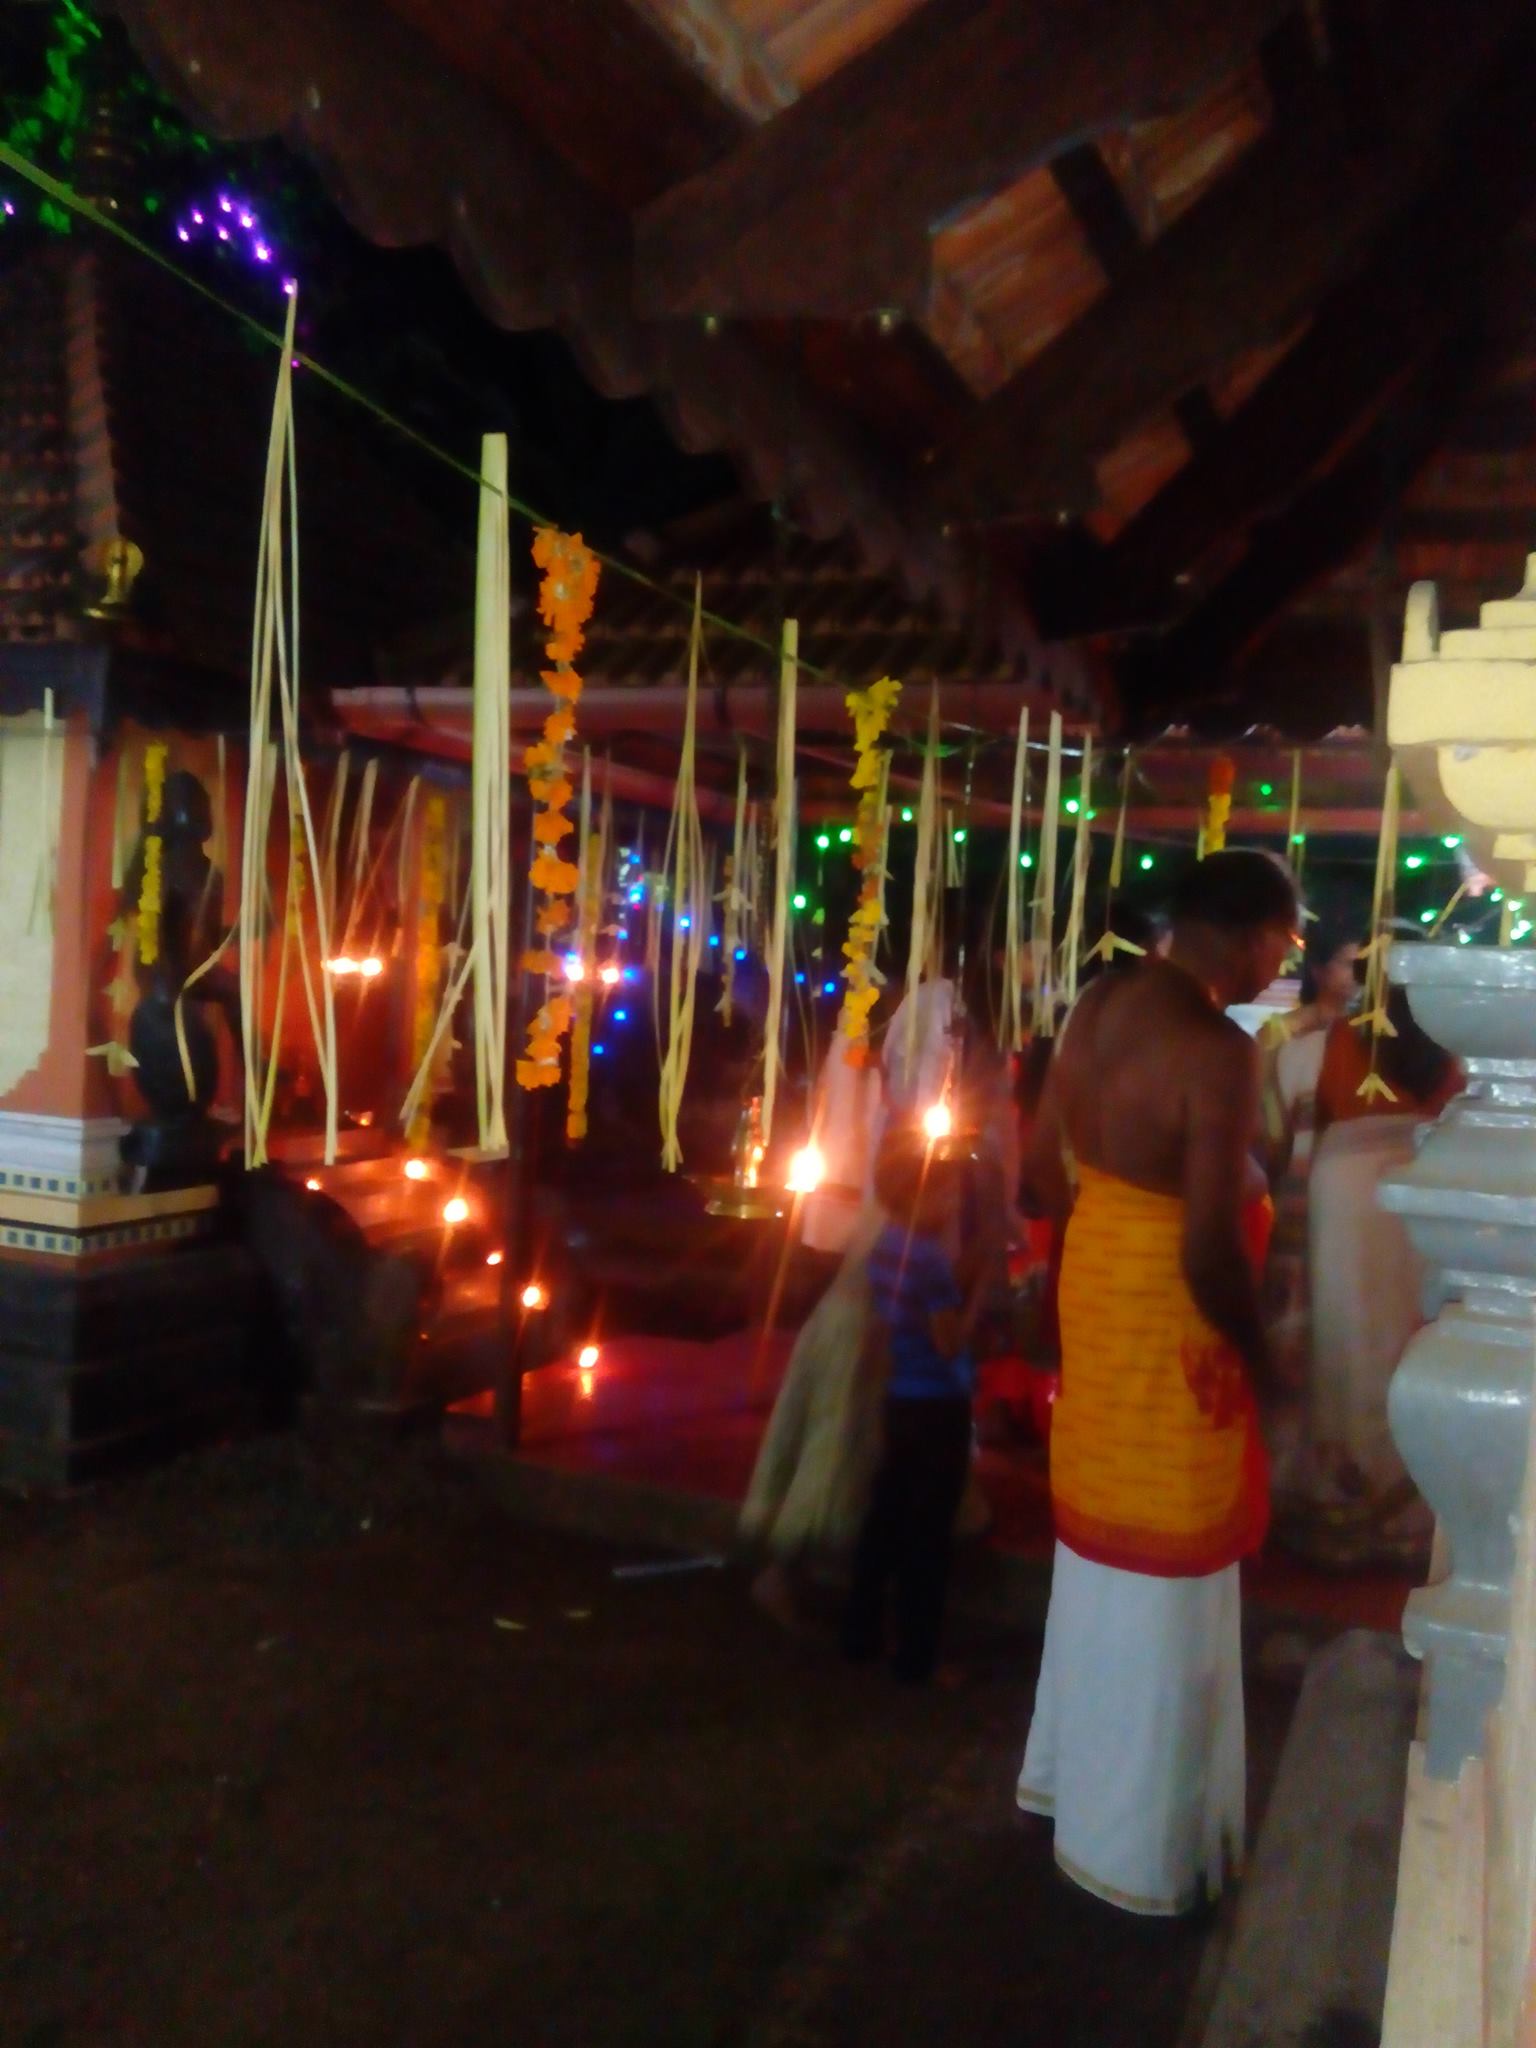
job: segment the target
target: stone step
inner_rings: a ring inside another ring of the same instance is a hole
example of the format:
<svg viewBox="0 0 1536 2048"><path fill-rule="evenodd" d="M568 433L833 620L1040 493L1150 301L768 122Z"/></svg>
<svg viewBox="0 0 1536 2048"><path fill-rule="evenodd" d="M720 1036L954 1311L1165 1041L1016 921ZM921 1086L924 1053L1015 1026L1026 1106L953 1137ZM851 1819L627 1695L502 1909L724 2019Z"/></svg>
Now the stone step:
<svg viewBox="0 0 1536 2048"><path fill-rule="evenodd" d="M1379 2040L1387 1978L1408 1759L1418 1706L1420 1671L1393 1636L1358 1629L1335 1639L1311 1658L1253 1859L1238 1900L1231 1940L1200 2042L1202 2048L1365 2048Z"/></svg>

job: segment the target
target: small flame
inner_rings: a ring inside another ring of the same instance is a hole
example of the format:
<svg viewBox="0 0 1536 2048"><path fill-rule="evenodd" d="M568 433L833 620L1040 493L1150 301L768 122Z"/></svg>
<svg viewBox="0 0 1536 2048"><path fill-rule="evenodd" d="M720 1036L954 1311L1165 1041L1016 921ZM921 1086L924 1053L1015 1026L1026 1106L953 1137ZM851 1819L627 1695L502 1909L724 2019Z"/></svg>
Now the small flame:
<svg viewBox="0 0 1536 2048"><path fill-rule="evenodd" d="M544 1286L536 1281L529 1281L522 1290L520 1298L523 1307L531 1312L543 1309L548 1304L548 1294Z"/></svg>
<svg viewBox="0 0 1536 2048"><path fill-rule="evenodd" d="M620 970L616 965L610 964L603 967L600 974L601 983L607 987L614 987L620 982L621 976Z"/></svg>
<svg viewBox="0 0 1536 2048"><path fill-rule="evenodd" d="M588 1343L581 1348L577 1361L579 1369L585 1374L592 1372L599 1360L599 1347L594 1343Z"/></svg>
<svg viewBox="0 0 1536 2048"><path fill-rule="evenodd" d="M413 1157L406 1160L403 1167L404 1176L409 1180L419 1182L428 1180L430 1170L426 1162L419 1158Z"/></svg>
<svg viewBox="0 0 1536 2048"><path fill-rule="evenodd" d="M923 1112L922 1127L926 1138L932 1143L947 1139L953 1132L953 1117L949 1106L946 1102L940 1101L933 1104Z"/></svg>
<svg viewBox="0 0 1536 2048"><path fill-rule="evenodd" d="M442 1219L445 1225L452 1227L462 1224L468 1220L470 1211L468 1202L460 1195L450 1199L444 1206L442 1212Z"/></svg>
<svg viewBox="0 0 1536 2048"><path fill-rule="evenodd" d="M312 1192L316 1192L320 1191L321 1185L320 1181L316 1178L311 1177L306 1179L305 1186L308 1191Z"/></svg>
<svg viewBox="0 0 1536 2048"><path fill-rule="evenodd" d="M786 1185L790 1193L805 1194L813 1192L821 1185L826 1173L826 1163L820 1148L813 1143L808 1143L791 1157Z"/></svg>
<svg viewBox="0 0 1536 2048"><path fill-rule="evenodd" d="M486 1266L491 1267L499 1267L503 1262L504 1254L500 1251L491 1251L486 1258Z"/></svg>

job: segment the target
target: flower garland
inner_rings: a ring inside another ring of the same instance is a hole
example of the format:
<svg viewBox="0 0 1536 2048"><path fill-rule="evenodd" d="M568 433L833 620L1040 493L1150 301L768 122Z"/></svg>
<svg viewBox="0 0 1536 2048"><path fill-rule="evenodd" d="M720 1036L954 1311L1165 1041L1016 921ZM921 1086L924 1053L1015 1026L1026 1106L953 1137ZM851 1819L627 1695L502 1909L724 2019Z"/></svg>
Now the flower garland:
<svg viewBox="0 0 1536 2048"><path fill-rule="evenodd" d="M1229 756L1218 754L1211 762L1208 781L1207 812L1203 840L1203 856L1221 851L1225 848L1227 826L1232 806L1232 795L1236 774L1235 765Z"/></svg>
<svg viewBox="0 0 1536 2048"><path fill-rule="evenodd" d="M883 759L879 745L901 693L901 684L886 676L862 691L851 691L844 700L854 720L856 759L850 785L858 795L853 863L862 880L843 949L845 990L839 1022L848 1063L859 1067L869 1063L870 1018L884 978L875 966L874 956L883 919L882 885L884 824Z"/></svg>
<svg viewBox="0 0 1536 2048"><path fill-rule="evenodd" d="M565 748L575 735L575 708L583 683L573 664L583 644L585 625L594 607L599 565L579 535L569 536L551 528L539 528L534 535L533 556L543 575L538 602L540 616L550 630L545 649L549 664L540 677L557 702L546 718L541 739L525 750L523 763L535 809L532 830L536 852L530 868L530 884L545 897L534 918L541 945L523 956L526 971L549 976L561 970L555 942L572 921L571 899L579 882L578 865L563 858L557 849L574 828L564 812L574 793L565 765ZM557 1085L560 1078L560 1042L572 1023L572 1005L568 996L547 996L530 1025L526 1055L517 1062L517 1082L529 1088Z"/></svg>
<svg viewBox="0 0 1536 2048"><path fill-rule="evenodd" d="M145 811L146 826L143 849L143 868L138 907L138 953L141 963L147 967L155 965L159 958L163 899L163 839L159 827L162 811L168 749L165 743L156 742L147 747L144 761Z"/></svg>
<svg viewBox="0 0 1536 2048"><path fill-rule="evenodd" d="M415 996L411 1069L416 1072L429 1055L437 1029L442 954L440 916L447 894L447 800L441 792L433 791L423 807L419 856ZM409 1124L408 1142L414 1150L424 1146L430 1134L431 1086L423 1088Z"/></svg>

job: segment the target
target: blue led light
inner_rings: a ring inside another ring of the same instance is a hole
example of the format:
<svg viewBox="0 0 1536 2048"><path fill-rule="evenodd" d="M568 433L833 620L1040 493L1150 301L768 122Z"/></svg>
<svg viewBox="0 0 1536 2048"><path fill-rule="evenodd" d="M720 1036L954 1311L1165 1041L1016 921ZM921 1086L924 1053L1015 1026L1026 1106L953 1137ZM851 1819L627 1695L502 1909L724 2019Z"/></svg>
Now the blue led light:
<svg viewBox="0 0 1536 2048"><path fill-rule="evenodd" d="M797 971L795 978L796 984L804 984L806 980L806 974L802 971Z"/></svg>
<svg viewBox="0 0 1536 2048"><path fill-rule="evenodd" d="M622 925L617 928L617 936L620 941L627 941L629 937L629 931L627 927Z"/></svg>
<svg viewBox="0 0 1536 2048"><path fill-rule="evenodd" d="M734 952L734 958L737 963L747 960L747 949L743 947L737 947Z"/></svg>
<svg viewBox="0 0 1536 2048"><path fill-rule="evenodd" d="M622 973L623 980L632 984L640 979L641 971L639 967L634 965L628 965L623 968Z"/></svg>
<svg viewBox="0 0 1536 2048"><path fill-rule="evenodd" d="M719 935L711 933L709 939L709 943L711 947L718 947L721 943Z"/></svg>
<svg viewBox="0 0 1536 2048"><path fill-rule="evenodd" d="M823 993L829 995L835 992L836 984L833 980L828 980L823 985Z"/></svg>
<svg viewBox="0 0 1536 2048"><path fill-rule="evenodd" d="M691 929L691 917L685 915L679 918L678 922L680 929L685 930Z"/></svg>
<svg viewBox="0 0 1536 2048"><path fill-rule="evenodd" d="M625 1023L628 1019L628 1013L627 1009L621 1007L616 1009L612 1013L612 1018L615 1023Z"/></svg>
<svg viewBox="0 0 1536 2048"><path fill-rule="evenodd" d="M595 1043L591 1049L594 1056L601 1056L605 1054L606 1048L604 1044L600 1043Z"/></svg>
<svg viewBox="0 0 1536 2048"><path fill-rule="evenodd" d="M632 904L638 904L642 902L644 893L642 885L630 889L628 901Z"/></svg>

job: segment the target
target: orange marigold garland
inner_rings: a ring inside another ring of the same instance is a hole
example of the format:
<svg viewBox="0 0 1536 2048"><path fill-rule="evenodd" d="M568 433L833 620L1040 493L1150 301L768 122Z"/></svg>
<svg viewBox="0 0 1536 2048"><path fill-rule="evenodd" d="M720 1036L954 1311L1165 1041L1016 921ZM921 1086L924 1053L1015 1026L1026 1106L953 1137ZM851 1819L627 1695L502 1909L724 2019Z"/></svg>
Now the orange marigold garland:
<svg viewBox="0 0 1536 2048"><path fill-rule="evenodd" d="M1218 754L1212 760L1209 771L1207 809L1203 847L1204 853L1209 854L1224 850L1228 823L1231 812L1236 773L1235 765L1229 756Z"/></svg>
<svg viewBox="0 0 1536 2048"><path fill-rule="evenodd" d="M549 976L560 971L558 941L571 925L580 870L558 850L575 829L564 810L575 792L566 771L565 750L575 734L574 708L582 691L582 678L574 666L595 601L600 566L580 535L566 535L554 528L539 528L534 534L533 557L543 574L538 601L539 615L549 630L541 679L556 701L545 721L541 738L525 749L523 764L535 810L532 827L535 853L530 869L530 884L544 896L534 918L541 945L523 956L526 971ZM526 1054L517 1063L517 1081L528 1088L557 1085L561 1077L560 1048L573 1016L570 998L548 995L530 1024Z"/></svg>
<svg viewBox="0 0 1536 2048"><path fill-rule="evenodd" d="M850 787L858 793L854 865L861 875L859 896L851 916L849 934L843 945L845 992L838 1026L845 1040L845 1058L855 1066L869 1062L870 1019L883 980L873 959L883 919L883 856L884 822L882 755L879 745L901 693L901 684L887 676L861 691L850 692L845 701L854 721L856 760Z"/></svg>

